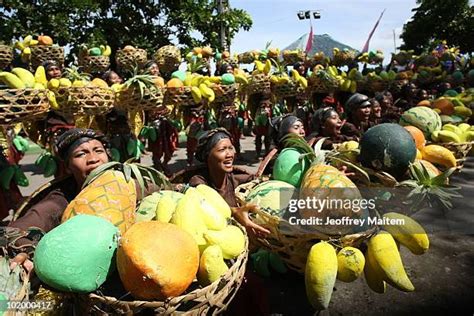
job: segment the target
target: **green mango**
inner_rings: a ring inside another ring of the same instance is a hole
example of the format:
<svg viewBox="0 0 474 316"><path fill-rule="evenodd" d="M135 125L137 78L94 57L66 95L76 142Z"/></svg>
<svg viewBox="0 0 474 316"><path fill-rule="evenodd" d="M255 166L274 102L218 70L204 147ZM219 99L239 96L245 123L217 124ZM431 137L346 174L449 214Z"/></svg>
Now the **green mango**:
<svg viewBox="0 0 474 316"><path fill-rule="evenodd" d="M171 76L173 78L177 78L181 80L183 83L186 78L186 72L178 70L174 72L173 72Z"/></svg>
<svg viewBox="0 0 474 316"><path fill-rule="evenodd" d="M235 78L233 74L228 73L221 75L221 83L224 85L230 85L235 83Z"/></svg>
<svg viewBox="0 0 474 316"><path fill-rule="evenodd" d="M90 49L89 50L89 55L92 56L101 56L102 54L102 52L100 48L98 47L94 47Z"/></svg>

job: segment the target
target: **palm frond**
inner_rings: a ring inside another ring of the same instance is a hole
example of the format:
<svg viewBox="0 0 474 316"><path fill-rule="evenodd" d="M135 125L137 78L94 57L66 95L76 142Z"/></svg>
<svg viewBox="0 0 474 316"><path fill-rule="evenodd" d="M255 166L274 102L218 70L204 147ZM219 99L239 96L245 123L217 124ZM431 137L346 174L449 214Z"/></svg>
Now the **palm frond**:
<svg viewBox="0 0 474 316"><path fill-rule="evenodd" d="M300 150L302 154L306 154L311 161L315 158L315 155L313 150L305 140L301 137L293 133L288 133L290 134L285 135L281 141L281 144L282 142L284 148L288 148L289 147L294 148Z"/></svg>

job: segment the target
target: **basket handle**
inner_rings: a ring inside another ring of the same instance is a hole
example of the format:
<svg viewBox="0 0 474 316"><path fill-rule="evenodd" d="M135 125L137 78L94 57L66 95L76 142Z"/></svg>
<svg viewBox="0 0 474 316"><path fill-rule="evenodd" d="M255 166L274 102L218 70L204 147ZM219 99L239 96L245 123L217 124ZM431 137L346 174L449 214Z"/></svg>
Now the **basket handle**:
<svg viewBox="0 0 474 316"><path fill-rule="evenodd" d="M256 173L256 177L260 177L263 173L270 160L275 156L278 151L278 149L277 148L273 148L265 157L260 164L258 169Z"/></svg>

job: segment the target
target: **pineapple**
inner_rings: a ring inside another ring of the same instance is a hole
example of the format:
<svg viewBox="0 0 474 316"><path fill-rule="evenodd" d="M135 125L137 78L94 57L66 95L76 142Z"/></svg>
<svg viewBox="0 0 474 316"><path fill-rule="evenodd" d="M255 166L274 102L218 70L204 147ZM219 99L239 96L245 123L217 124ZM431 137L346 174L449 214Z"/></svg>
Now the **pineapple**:
<svg viewBox="0 0 474 316"><path fill-rule="evenodd" d="M316 145L314 151L309 146L302 138L295 135L288 134L283 141L284 147L295 147L305 153L301 156L307 156L312 163L301 181L299 200L317 200L321 202L327 201L333 204L320 207L319 203L299 210L300 216L305 219L314 218L318 219L323 222L317 223L312 227L319 231L328 235L344 235L354 232L354 228L350 225L325 225L327 219L339 219L344 217L357 218L361 218L367 216L364 210L358 210L343 206L335 201L350 201L363 199L357 187L345 174L334 167L325 164L325 159L343 161L337 157L338 153L330 153L320 149L325 139L321 139ZM360 172L365 173L361 169ZM355 168L355 166L348 164Z"/></svg>
<svg viewBox="0 0 474 316"><path fill-rule="evenodd" d="M154 169L135 164L110 162L99 167L90 174L83 185L83 189L79 194L68 206L64 212L62 218L63 222L78 214L87 214L99 216L108 220L119 228L122 234L135 223L135 210L137 206L137 198L136 181L141 189L141 195L143 198L145 186L150 182L156 184L168 186L168 180L160 173Z"/></svg>
<svg viewBox="0 0 474 316"><path fill-rule="evenodd" d="M435 176L428 170L424 164L415 162L409 166L409 172L412 179L404 181L399 184L400 187L407 187L412 189L407 197L408 201L404 203L409 205L412 212L418 211L425 202L431 205L436 204L440 205L443 209L448 210L453 207L451 200L454 198L462 198L462 195L456 192L461 188L455 186L449 185L449 177L457 168L451 168L446 170L440 174Z"/></svg>

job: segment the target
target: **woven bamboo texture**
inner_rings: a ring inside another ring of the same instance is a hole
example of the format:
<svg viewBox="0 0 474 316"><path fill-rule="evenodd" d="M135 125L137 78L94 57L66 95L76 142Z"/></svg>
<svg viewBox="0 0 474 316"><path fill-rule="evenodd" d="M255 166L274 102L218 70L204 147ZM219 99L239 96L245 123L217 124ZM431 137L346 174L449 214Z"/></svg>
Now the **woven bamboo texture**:
<svg viewBox="0 0 474 316"><path fill-rule="evenodd" d="M254 56L253 52L247 52L239 54L237 58L238 58L239 63L248 64L249 64L253 63L255 59L255 54Z"/></svg>
<svg viewBox="0 0 474 316"><path fill-rule="evenodd" d="M139 89L133 88L121 91L117 94L117 101L116 106L121 109L130 111L145 110L155 110L159 107L163 105L164 97L164 89L157 87L152 89L146 88L143 92L142 96Z"/></svg>
<svg viewBox="0 0 474 316"><path fill-rule="evenodd" d="M268 75L262 74L256 74L251 76L247 86L246 87L246 91L248 95L250 95L258 93L266 94L271 92L271 83L270 78Z"/></svg>
<svg viewBox="0 0 474 316"><path fill-rule="evenodd" d="M110 57L108 56L84 56L83 58L79 59L79 65L83 70L84 72L89 73L102 73L108 70L110 66Z"/></svg>
<svg viewBox="0 0 474 316"><path fill-rule="evenodd" d="M181 62L181 53L178 47L171 45L160 47L154 55L154 59L157 63L159 67L161 72L165 73L169 73L173 71L178 69L179 65Z"/></svg>
<svg viewBox="0 0 474 316"><path fill-rule="evenodd" d="M120 71L125 72L132 72L136 67L141 68L147 61L147 52L143 49L137 49L130 50L118 50L116 53L116 61L117 67Z"/></svg>
<svg viewBox="0 0 474 316"><path fill-rule="evenodd" d="M348 65L354 61L355 59L355 52L353 51L339 51L334 55L332 60L332 64L336 66L341 66Z"/></svg>
<svg viewBox="0 0 474 316"><path fill-rule="evenodd" d="M291 81L287 82L289 83L277 84L273 84L271 85L272 93L276 96L280 98L291 97L296 96L298 93L298 86L295 82Z"/></svg>
<svg viewBox="0 0 474 316"><path fill-rule="evenodd" d="M68 106L79 109L79 113L89 115L104 115L111 111L115 103L115 94L112 89L99 87L91 86L86 87L75 87L69 88L69 102Z"/></svg>
<svg viewBox="0 0 474 316"><path fill-rule="evenodd" d="M233 102L237 95L238 88L237 84L226 85L216 84L211 87L215 94L215 98L214 102L219 103L226 103Z"/></svg>
<svg viewBox="0 0 474 316"><path fill-rule="evenodd" d="M304 52L300 51L296 52L292 52L290 53L286 51L283 51L283 59L286 64L290 64L290 65L294 64L298 62L304 62L306 59L306 55Z"/></svg>
<svg viewBox="0 0 474 316"><path fill-rule="evenodd" d="M321 240L327 240L337 247L351 246L356 247L376 233L378 228L375 226L364 232L342 236L331 236L319 231L312 227L310 231L295 225L290 224L287 220L271 214L257 207L255 211L256 215L253 219L254 222L267 228L271 233L264 238L258 238L257 243L273 252L277 253L288 266L290 268L300 273L304 273L308 253L313 245ZM258 184L261 180L255 180L248 183L243 184L236 188L236 195L237 199L241 205L246 205L246 197L252 188Z"/></svg>
<svg viewBox="0 0 474 316"><path fill-rule="evenodd" d="M20 123L24 121L39 119L45 115L49 109L49 103L46 90L28 89L7 89L3 90L0 90L0 125L6 125Z"/></svg>
<svg viewBox="0 0 474 316"><path fill-rule="evenodd" d="M61 87L61 88L50 91L54 92L55 98L59 108L55 108L51 107L57 113L66 117L69 117L82 114L82 110L78 103L70 104L70 96L69 92L70 88Z"/></svg>
<svg viewBox="0 0 474 316"><path fill-rule="evenodd" d="M130 301L120 300L114 297L91 294L87 296L90 314L100 313L125 314L131 314L150 309L157 315L217 315L223 313L236 294L243 280L246 268L248 257L248 240L245 229L234 220L232 220L232 224L237 226L245 233L245 250L234 260L229 261L232 265L229 269L220 279L205 287L201 287L194 281L186 293L180 296L170 298L164 301Z"/></svg>
<svg viewBox="0 0 474 316"><path fill-rule="evenodd" d="M6 45L0 45L0 70L6 69L11 63L13 59L13 51L11 47Z"/></svg>
<svg viewBox="0 0 474 316"><path fill-rule="evenodd" d="M313 75L309 77L308 82L308 90L312 93L327 93L333 91L337 89L338 85L336 81L332 82L327 81L327 82L323 81L322 79L315 75Z"/></svg>
<svg viewBox="0 0 474 316"><path fill-rule="evenodd" d="M183 106L184 107L195 107L200 105L194 101L191 91L191 87L187 86L177 88L167 88L165 92L164 102L166 105L170 104L175 105L179 107Z"/></svg>
<svg viewBox="0 0 474 316"><path fill-rule="evenodd" d="M38 66L42 65L45 61L52 60L56 61L60 66L64 65L64 49L63 47L43 45L37 45L31 47L31 57L30 61L32 69L36 69Z"/></svg>

